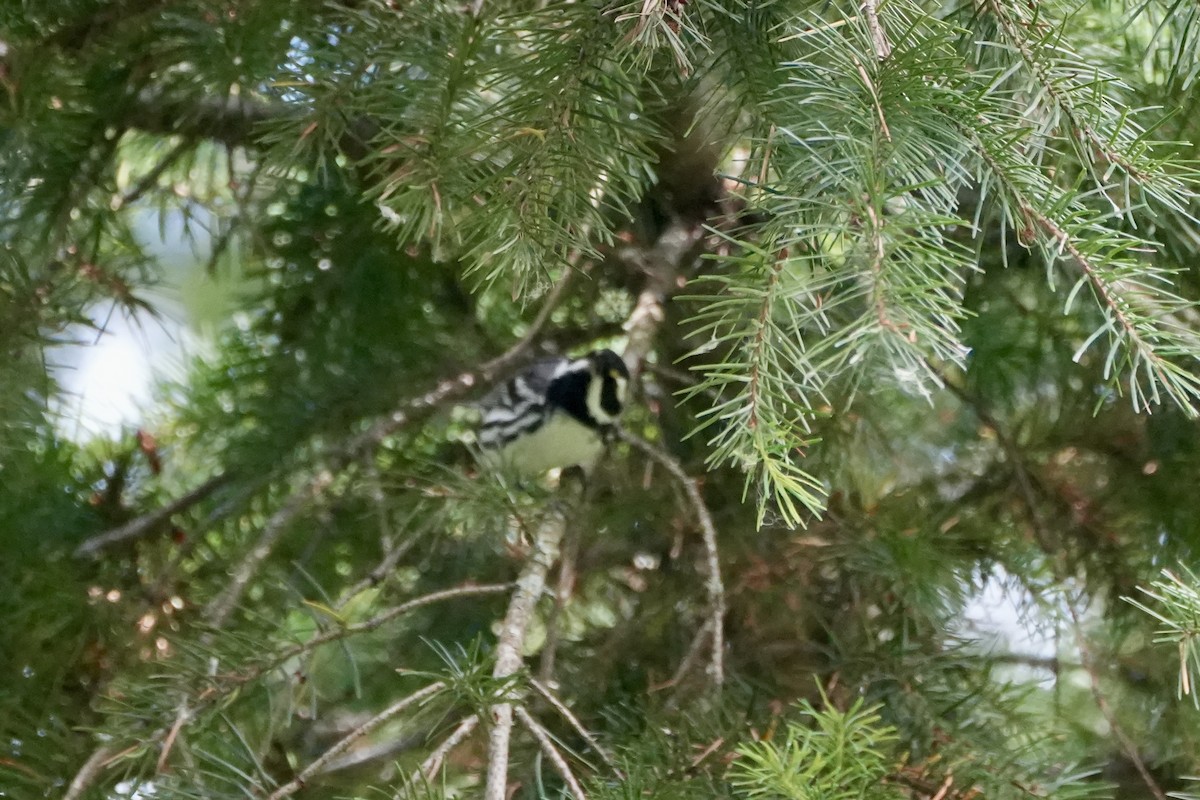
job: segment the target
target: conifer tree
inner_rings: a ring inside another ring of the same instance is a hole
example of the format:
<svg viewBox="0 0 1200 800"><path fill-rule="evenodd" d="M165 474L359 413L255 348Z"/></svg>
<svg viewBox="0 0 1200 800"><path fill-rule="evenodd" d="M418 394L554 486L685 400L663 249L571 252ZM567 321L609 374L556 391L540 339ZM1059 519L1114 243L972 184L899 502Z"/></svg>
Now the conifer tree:
<svg viewBox="0 0 1200 800"><path fill-rule="evenodd" d="M427 0L41 0L0 5L0 798L540 798L1190 798L1200 761L1197 720L1200 359L1196 152L1200 8L1177 0ZM583 489L497 474L476 464L471 401L539 356L599 348L619 350L635 374L633 398L602 465ZM109 319L154 320L175 290L153 227L205 264L198 292L223 287L236 297L183 377L163 384L141 425L85 439L68 435L73 405L54 366L68 342L103 340ZM989 639L972 622L998 595L1049 650Z"/></svg>

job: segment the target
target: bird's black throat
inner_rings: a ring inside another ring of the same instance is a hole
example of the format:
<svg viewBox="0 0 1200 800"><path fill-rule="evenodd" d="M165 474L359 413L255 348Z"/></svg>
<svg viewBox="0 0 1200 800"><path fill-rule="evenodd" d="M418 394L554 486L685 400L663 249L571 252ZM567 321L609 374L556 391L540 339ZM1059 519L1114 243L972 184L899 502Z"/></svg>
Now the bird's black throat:
<svg viewBox="0 0 1200 800"><path fill-rule="evenodd" d="M585 426L598 430L605 427L590 412L587 406L587 394L591 375L585 370L566 372L554 379L547 388L546 397L547 406L562 410ZM607 411L608 407L603 398L606 387L602 387L602 403ZM615 401L615 389L613 389L613 398Z"/></svg>

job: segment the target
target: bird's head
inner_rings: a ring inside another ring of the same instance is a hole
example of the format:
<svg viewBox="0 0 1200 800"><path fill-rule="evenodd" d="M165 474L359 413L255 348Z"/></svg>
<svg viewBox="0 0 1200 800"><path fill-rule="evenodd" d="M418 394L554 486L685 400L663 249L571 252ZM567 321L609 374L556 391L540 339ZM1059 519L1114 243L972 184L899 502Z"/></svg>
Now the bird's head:
<svg viewBox="0 0 1200 800"><path fill-rule="evenodd" d="M589 378L586 401L587 409L594 420L602 425L612 425L620 415L625 404L630 376L629 370L620 356L607 348L590 352L581 359L586 362Z"/></svg>

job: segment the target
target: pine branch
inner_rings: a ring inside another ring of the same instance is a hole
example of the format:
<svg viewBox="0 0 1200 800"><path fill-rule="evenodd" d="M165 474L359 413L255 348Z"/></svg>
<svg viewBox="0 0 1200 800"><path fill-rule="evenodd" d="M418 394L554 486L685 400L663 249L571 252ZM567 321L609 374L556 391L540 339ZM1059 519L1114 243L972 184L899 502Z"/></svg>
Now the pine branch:
<svg viewBox="0 0 1200 800"><path fill-rule="evenodd" d="M1045 205L1060 206L1063 200L1054 194L1041 198L1031 180L1023 180L1017 170L1002 162L993 143L984 137L992 134L993 122L980 116L980 128L970 134L979 155L1009 195L1017 213L1013 215L1025 238L1039 236L1048 241L1052 259L1064 254L1083 277L1079 284L1088 284L1106 316L1106 323L1098 328L1077 351L1076 359L1098 338L1108 331L1111 346L1106 361L1106 375L1115 377L1114 362L1126 361L1131 399L1136 411L1149 411L1152 405L1161 402L1160 388L1189 417L1200 415L1193 403L1200 398L1200 378L1166 357L1164 352L1200 360L1200 343L1194 333L1164 317L1173 311L1191 309L1194 305L1174 295L1170 290L1150 284L1158 271L1128 254L1143 242L1116 231L1101 228L1089 215L1069 227L1043 209ZM1080 234L1091 232L1093 240L1085 243ZM1068 207L1067 212L1082 213Z"/></svg>
<svg viewBox="0 0 1200 800"><path fill-rule="evenodd" d="M311 652L324 645L375 630L388 623L422 607L452 599L503 593L511 590L512 584L466 585L439 591L409 600L363 621L318 634L306 641L280 651L248 670L209 677L192 698L184 698L170 726L143 738L143 744L161 741L159 763L165 764L173 743L178 734L197 719L206 709L215 707L234 692L267 674L293 659ZM106 767L118 760L122 755L107 745L95 750L76 775L75 781L81 784L80 795Z"/></svg>
<svg viewBox="0 0 1200 800"><path fill-rule="evenodd" d="M272 145L268 134L274 126L286 125L297 130L305 129L306 107L257 100L238 95L215 98L210 97L176 96L164 91L149 89L138 94L127 110L123 121L130 127L154 134L182 136L187 140L210 139L231 147L264 148ZM354 161L360 161L373 153L371 142L379 131L378 123L365 117L355 117L345 121L344 131L335 142L338 149Z"/></svg>
<svg viewBox="0 0 1200 800"><path fill-rule="evenodd" d="M1200 694L1197 690L1200 672L1200 581L1188 566L1181 563L1180 567L1186 579L1165 568L1161 572L1161 578L1151 583L1152 588L1138 587L1139 591L1159 604L1157 609L1130 597L1121 597L1124 601L1152 617L1162 624L1153 641L1175 647L1179 661L1178 696L1191 696L1194 707L1200 708Z"/></svg>
<svg viewBox="0 0 1200 800"><path fill-rule="evenodd" d="M1063 136L1076 150L1087 169L1096 168L1094 151L1106 162L1117 167L1168 207L1186 214L1193 193L1184 182L1186 174L1172 175L1162 163L1150 157L1144 132L1126 106L1118 101L1113 92L1096 91L1097 84L1103 82L1113 89L1121 86L1119 81L1073 51L1068 41L1049 27L1044 9L1039 3L1031 2L1023 6L991 0L983 5L997 21L1000 28L1057 112L1066 120L1078 136ZM1088 102L1096 104L1091 108L1096 124L1086 118ZM1094 124L1110 125L1110 130L1098 131ZM1105 181L1096 175L1096 185L1103 188Z"/></svg>

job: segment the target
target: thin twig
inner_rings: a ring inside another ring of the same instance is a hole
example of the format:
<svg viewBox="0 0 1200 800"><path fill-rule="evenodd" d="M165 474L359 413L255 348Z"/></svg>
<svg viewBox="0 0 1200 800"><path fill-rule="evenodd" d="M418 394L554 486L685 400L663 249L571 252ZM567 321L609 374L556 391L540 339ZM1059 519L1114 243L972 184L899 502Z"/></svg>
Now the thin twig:
<svg viewBox="0 0 1200 800"><path fill-rule="evenodd" d="M420 530L409 536L400 544L395 544L393 535L386 528L386 512L380 507L381 542L385 553L379 563L357 582L343 591L333 607L338 612L362 592L380 585L392 574L398 561L420 542L424 531ZM383 502L381 497L377 502Z"/></svg>
<svg viewBox="0 0 1200 800"><path fill-rule="evenodd" d="M146 192L155 187L159 178L169 168L186 152L196 146L196 141L184 138L155 165L150 171L145 174L131 190L119 198L116 210L127 206L139 200Z"/></svg>
<svg viewBox="0 0 1200 800"><path fill-rule="evenodd" d="M710 680L717 689L724 683L724 631L723 624L726 608L725 593L720 571L720 562L716 527L700 490L698 481L688 476L679 462L667 452L651 443L625 430L619 430L620 438L640 450L667 470L684 489L698 521L706 554L707 573L705 587L708 596L712 647L707 672Z"/></svg>
<svg viewBox="0 0 1200 800"><path fill-rule="evenodd" d="M192 716L185 700L180 705L175 721L168 731L160 749L160 753L156 765L156 773L162 773L167 769L168 761L173 745L184 725L189 722Z"/></svg>
<svg viewBox="0 0 1200 800"><path fill-rule="evenodd" d="M669 680L652 688L653 691L680 686L685 679L699 661L705 646L709 641L712 628L712 618L705 620L694 636L684 656L677 667L675 672ZM677 690L667 704L667 708L674 709L678 703L680 695Z"/></svg>
<svg viewBox="0 0 1200 800"><path fill-rule="evenodd" d="M294 520L301 515L311 501L320 495L334 480L334 474L328 469L320 469L305 485L301 490L293 493L268 521L254 546L239 563L229 584L205 609L203 617L209 626L215 629L223 627L261 565L268 558L277 542L289 528Z"/></svg>
<svg viewBox="0 0 1200 800"><path fill-rule="evenodd" d="M857 58L854 58L857 69L865 87L870 91L880 126L880 133L884 139L889 142L892 141L892 137L875 84L865 67Z"/></svg>
<svg viewBox="0 0 1200 800"><path fill-rule="evenodd" d="M580 800L586 800L586 795L574 775L565 759L555 746L548 733L529 713L523 706L516 706L514 710L517 716L538 742L545 755L549 758L559 774L570 789L573 795Z"/></svg>
<svg viewBox="0 0 1200 800"><path fill-rule="evenodd" d="M412 706L430 697L445 688L445 684L439 681L423 688L394 703L349 733L314 760L291 781L277 789L268 796L267 800L279 800L292 794L304 787L307 780L320 773L324 766L351 747L356 741Z"/></svg>
<svg viewBox="0 0 1200 800"><path fill-rule="evenodd" d="M479 716L474 714L462 720L458 726L422 763L419 769L412 777L410 782L414 784L423 781L428 781L440 768L447 755L464 740L477 726L480 720Z"/></svg>
<svg viewBox="0 0 1200 800"><path fill-rule="evenodd" d="M522 667L522 655L529 624L538 600L545 589L546 577L558 554L566 523L565 516L557 511L551 513L537 531L530 556L517 581L517 589L513 594L503 623L497 646L493 677L500 679L510 678ZM502 694L499 702L494 703L489 709L492 725L489 736L487 774L483 800L506 800L509 745L513 721L513 705Z"/></svg>
<svg viewBox="0 0 1200 800"><path fill-rule="evenodd" d="M517 345L523 349L532 346L544 327L549 323L552 314L562 302L577 273L585 276L591 269L590 263L581 268L576 268L575 264L578 260L580 251L576 251L567 260L567 267L559 280L552 288L543 301L538 313L525 334Z"/></svg>
<svg viewBox="0 0 1200 800"><path fill-rule="evenodd" d="M532 679L528 682L541 695L563 716L612 771L617 778L623 780L624 776L609 753L581 723L565 704L551 692L547 686L537 679Z"/></svg>
<svg viewBox="0 0 1200 800"><path fill-rule="evenodd" d="M502 593L508 591L514 586L510 583L494 584L466 585L434 592L418 597L386 610L366 620L326 632L280 653L271 661L275 666L316 647L331 642L341 640L360 633L372 631L393 620L415 609L445 600L463 597Z"/></svg>
<svg viewBox="0 0 1200 800"><path fill-rule="evenodd" d="M107 745L103 745L94 750L75 775L63 796L62 800L78 800L97 778L108 764L115 754L115 749Z"/></svg>
<svg viewBox="0 0 1200 800"><path fill-rule="evenodd" d="M359 747L324 765L318 775L326 775L335 772L356 768L374 761L391 757L392 760L401 753L417 749L425 743L428 731L416 731Z"/></svg>
<svg viewBox="0 0 1200 800"><path fill-rule="evenodd" d="M232 475L222 474L214 477L165 506L135 519L119 527L88 538L79 545L74 552L75 557L95 556L106 547L122 542L143 537L160 529L175 515L183 512L206 499L220 489L232 482Z"/></svg>

